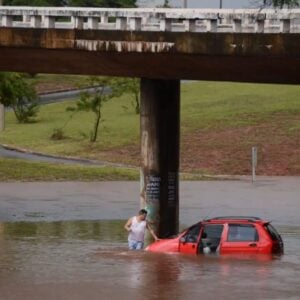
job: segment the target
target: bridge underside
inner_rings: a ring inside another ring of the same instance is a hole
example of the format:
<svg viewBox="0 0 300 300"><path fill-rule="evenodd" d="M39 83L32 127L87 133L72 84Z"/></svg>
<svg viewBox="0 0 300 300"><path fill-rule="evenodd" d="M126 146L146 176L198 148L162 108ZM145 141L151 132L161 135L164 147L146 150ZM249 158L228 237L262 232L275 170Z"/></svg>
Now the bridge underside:
<svg viewBox="0 0 300 300"><path fill-rule="evenodd" d="M172 79L211 80L249 82L300 84L300 34L214 33L142 32L83 30L49 29L7 28L0 28L0 71L13 71L35 73L56 73L137 77L149 78Z"/></svg>
<svg viewBox="0 0 300 300"><path fill-rule="evenodd" d="M168 79L179 79L246 82L300 84L300 78L299 71L300 69L300 58L297 59L289 57L238 57L178 54L174 55L160 53L160 54L116 53L108 53L86 52L78 50L58 50L7 48L0 48L0 69L3 71L11 71L33 73L76 74L133 77L155 78Z"/></svg>
<svg viewBox="0 0 300 300"><path fill-rule="evenodd" d="M141 206L147 208L150 222L161 237L167 237L177 233L179 220L178 214L179 200L178 192L180 107L180 79L296 84L300 84L300 34L260 34L234 33L199 33L141 32L85 30L6 28L0 28L0 71L12 71L32 73L55 73L137 77L141 77L141 189Z"/></svg>

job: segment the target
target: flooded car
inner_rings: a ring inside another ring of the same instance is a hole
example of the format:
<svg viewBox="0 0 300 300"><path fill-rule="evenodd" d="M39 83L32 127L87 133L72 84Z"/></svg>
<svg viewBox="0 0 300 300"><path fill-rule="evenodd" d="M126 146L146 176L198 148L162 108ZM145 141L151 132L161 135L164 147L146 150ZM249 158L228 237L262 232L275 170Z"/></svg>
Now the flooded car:
<svg viewBox="0 0 300 300"><path fill-rule="evenodd" d="M282 238L275 228L271 225L269 221L263 220L257 217L239 216L225 216L212 218L201 221L193 225L174 238L162 239L149 245L146 249L147 251L156 252L174 253L201 254L215 253L224 254L283 254L284 248Z"/></svg>

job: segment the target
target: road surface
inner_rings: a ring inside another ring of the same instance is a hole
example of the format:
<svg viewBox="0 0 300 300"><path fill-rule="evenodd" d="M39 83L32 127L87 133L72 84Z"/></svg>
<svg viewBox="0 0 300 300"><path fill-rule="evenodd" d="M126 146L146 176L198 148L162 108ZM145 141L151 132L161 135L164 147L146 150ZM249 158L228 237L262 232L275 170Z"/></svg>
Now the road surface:
<svg viewBox="0 0 300 300"><path fill-rule="evenodd" d="M93 182L87 183L71 182L46 183L0 183L0 221L47 221L70 220L124 220L136 213L139 208L139 182ZM259 177L254 185L251 181L215 181L181 182L180 187L180 220L182 224L192 224L202 218L224 215L254 215L272 220L275 224L291 226L299 226L300 203L299 199L300 191L300 177Z"/></svg>

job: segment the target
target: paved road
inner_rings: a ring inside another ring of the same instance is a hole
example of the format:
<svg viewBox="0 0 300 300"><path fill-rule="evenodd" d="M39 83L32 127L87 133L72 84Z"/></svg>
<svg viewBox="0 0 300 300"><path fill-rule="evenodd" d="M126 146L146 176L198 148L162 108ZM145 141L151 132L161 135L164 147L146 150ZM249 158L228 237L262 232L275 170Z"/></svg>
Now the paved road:
<svg viewBox="0 0 300 300"><path fill-rule="evenodd" d="M101 88L102 87L97 88L93 87L91 88L87 88L74 90L55 92L53 92L39 95L39 100L40 104L46 104L69 100L74 99L79 97L82 92L87 92L92 93ZM107 93L110 91L110 87L106 87L105 89L104 87L104 92Z"/></svg>
<svg viewBox="0 0 300 300"><path fill-rule="evenodd" d="M24 151L25 152L16 150L8 149L0 145L0 157L21 159L33 161L45 162L54 163L75 164L94 165L98 165L102 166L107 165L111 165L120 166L117 164L107 163L99 161L85 159L67 158L56 157L54 156L36 153L32 153Z"/></svg>
<svg viewBox="0 0 300 300"><path fill-rule="evenodd" d="M90 220L125 219L134 214L139 207L139 182L95 182L89 183L63 182L61 183L0 183L0 221L45 221L68 220ZM204 217L210 217L218 215L256 215L273 220L275 224L295 226L299 226L300 220L300 177L279 177L275 178L261 178L254 184L249 181L218 181L182 182L180 190L181 201L180 206L180 221L185 224L191 224Z"/></svg>

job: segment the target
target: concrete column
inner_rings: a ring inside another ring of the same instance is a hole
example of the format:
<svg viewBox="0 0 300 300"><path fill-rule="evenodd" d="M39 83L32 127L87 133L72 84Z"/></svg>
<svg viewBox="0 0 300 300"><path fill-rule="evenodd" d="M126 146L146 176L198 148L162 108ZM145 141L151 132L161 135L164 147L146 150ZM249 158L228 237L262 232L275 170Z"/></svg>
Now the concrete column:
<svg viewBox="0 0 300 300"><path fill-rule="evenodd" d="M87 23L88 29L98 29L99 21L99 19L94 17L88 17L88 21Z"/></svg>
<svg viewBox="0 0 300 300"><path fill-rule="evenodd" d="M129 26L130 30L135 31L140 31L141 29L142 21L141 23L142 19L143 18L130 18L129 21Z"/></svg>
<svg viewBox="0 0 300 300"><path fill-rule="evenodd" d="M141 79L141 156L141 207L147 209L148 213L148 219L151 225L157 233L159 237L163 238L171 236L178 233L179 221L179 179L178 175L179 169L179 149L180 115L180 80Z"/></svg>
<svg viewBox="0 0 300 300"><path fill-rule="evenodd" d="M263 33L264 31L265 24L265 20L257 20L255 24L254 29L256 33Z"/></svg>
<svg viewBox="0 0 300 300"><path fill-rule="evenodd" d="M126 30L127 28L127 18L125 17L118 17L116 20L116 29L119 30Z"/></svg>
<svg viewBox="0 0 300 300"><path fill-rule="evenodd" d="M289 33L290 31L291 24L291 20L289 19L282 19L280 25L280 32L283 33Z"/></svg>
<svg viewBox="0 0 300 300"><path fill-rule="evenodd" d="M242 20L240 19L234 19L233 22L233 30L235 33L239 33L242 32Z"/></svg>
<svg viewBox="0 0 300 300"><path fill-rule="evenodd" d="M5 128L5 109L4 105L0 103L0 132L4 130Z"/></svg>
<svg viewBox="0 0 300 300"><path fill-rule="evenodd" d="M42 27L47 28L55 28L55 17L51 16L44 16L44 26Z"/></svg>
<svg viewBox="0 0 300 300"><path fill-rule="evenodd" d="M160 20L160 31L171 31L172 27L172 20L170 19L165 18L165 19Z"/></svg>
<svg viewBox="0 0 300 300"><path fill-rule="evenodd" d="M188 19L190 20L186 20L184 21L185 29L186 32L195 32L196 30L196 20L192 19Z"/></svg>
<svg viewBox="0 0 300 300"><path fill-rule="evenodd" d="M217 19L209 19L211 20L207 20L207 32L217 32L218 27L217 26Z"/></svg>

